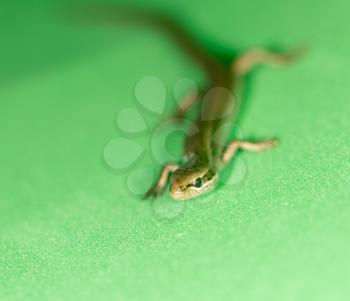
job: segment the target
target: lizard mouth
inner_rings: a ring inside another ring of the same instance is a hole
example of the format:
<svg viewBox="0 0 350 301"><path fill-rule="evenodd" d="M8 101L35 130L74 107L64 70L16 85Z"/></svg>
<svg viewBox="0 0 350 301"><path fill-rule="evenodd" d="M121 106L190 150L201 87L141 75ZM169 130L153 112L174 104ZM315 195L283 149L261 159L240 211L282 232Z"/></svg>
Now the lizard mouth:
<svg viewBox="0 0 350 301"><path fill-rule="evenodd" d="M173 188L171 186L170 191L170 195L174 200L181 201L187 200L192 198L190 194L189 196L189 193L179 190L181 189Z"/></svg>

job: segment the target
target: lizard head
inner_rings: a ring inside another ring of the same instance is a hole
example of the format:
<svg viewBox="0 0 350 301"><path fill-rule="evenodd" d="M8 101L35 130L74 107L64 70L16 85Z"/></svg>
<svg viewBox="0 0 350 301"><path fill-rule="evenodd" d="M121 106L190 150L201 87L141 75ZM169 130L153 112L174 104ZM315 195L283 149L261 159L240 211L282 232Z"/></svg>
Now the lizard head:
<svg viewBox="0 0 350 301"><path fill-rule="evenodd" d="M196 197L206 192L208 192L214 188L218 177L216 172L214 168L206 163L202 165L197 165L193 167L189 166L183 166L178 168L172 175L170 179L170 195L176 200L184 200Z"/></svg>

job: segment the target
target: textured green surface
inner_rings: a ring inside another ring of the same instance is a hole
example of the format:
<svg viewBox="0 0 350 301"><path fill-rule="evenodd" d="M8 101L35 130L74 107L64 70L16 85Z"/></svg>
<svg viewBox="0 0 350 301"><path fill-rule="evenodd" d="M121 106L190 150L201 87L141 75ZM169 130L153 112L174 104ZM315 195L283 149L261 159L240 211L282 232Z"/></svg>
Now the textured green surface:
<svg viewBox="0 0 350 301"><path fill-rule="evenodd" d="M220 187L212 201L198 200L181 205L142 202L128 193L125 184L126 174L116 175L106 168L101 158L105 144L118 135L113 124L117 112L130 104L134 84L145 75L155 75L164 81L168 89L180 78L187 77L201 80L199 70L161 35L145 30L70 25L55 16L56 6L28 2L10 4L1 8L0 95L0 300L239 300L349 300L350 258L350 187L350 148L349 143L350 85L349 1L276 1L181 1L174 6L193 32L202 38L212 38L212 45L223 45L238 50L258 45L286 47L299 41L308 41L312 50L299 62L285 69L260 69L254 74L248 108L240 126L246 135L260 137L276 135L283 141L279 148L262 154L240 153L249 171L240 185ZM156 165L148 154L138 167ZM139 142L148 150L147 139L137 138ZM156 125L157 118L149 119L150 127Z"/></svg>

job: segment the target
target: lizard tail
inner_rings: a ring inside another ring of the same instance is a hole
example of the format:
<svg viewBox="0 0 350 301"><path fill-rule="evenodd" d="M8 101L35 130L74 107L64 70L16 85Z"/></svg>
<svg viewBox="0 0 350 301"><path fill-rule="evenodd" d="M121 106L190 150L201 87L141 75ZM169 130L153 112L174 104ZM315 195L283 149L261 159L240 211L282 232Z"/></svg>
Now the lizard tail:
<svg viewBox="0 0 350 301"><path fill-rule="evenodd" d="M126 7L103 5L99 5L95 6L89 6L79 10L79 14L91 21L103 23L125 23L145 25L151 26L164 32L170 36L178 46L182 49L207 72L209 78L213 77L220 66L220 62L203 47L171 17L158 11L132 7Z"/></svg>

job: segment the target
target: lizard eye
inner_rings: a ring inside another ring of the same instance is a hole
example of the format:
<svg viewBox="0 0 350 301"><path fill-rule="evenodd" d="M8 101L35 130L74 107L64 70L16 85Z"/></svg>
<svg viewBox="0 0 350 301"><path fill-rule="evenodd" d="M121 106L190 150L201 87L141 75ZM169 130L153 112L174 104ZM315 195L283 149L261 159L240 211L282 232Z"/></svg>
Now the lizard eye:
<svg viewBox="0 0 350 301"><path fill-rule="evenodd" d="M195 187L198 188L202 187L203 182L201 178L199 177L195 179L194 184Z"/></svg>

